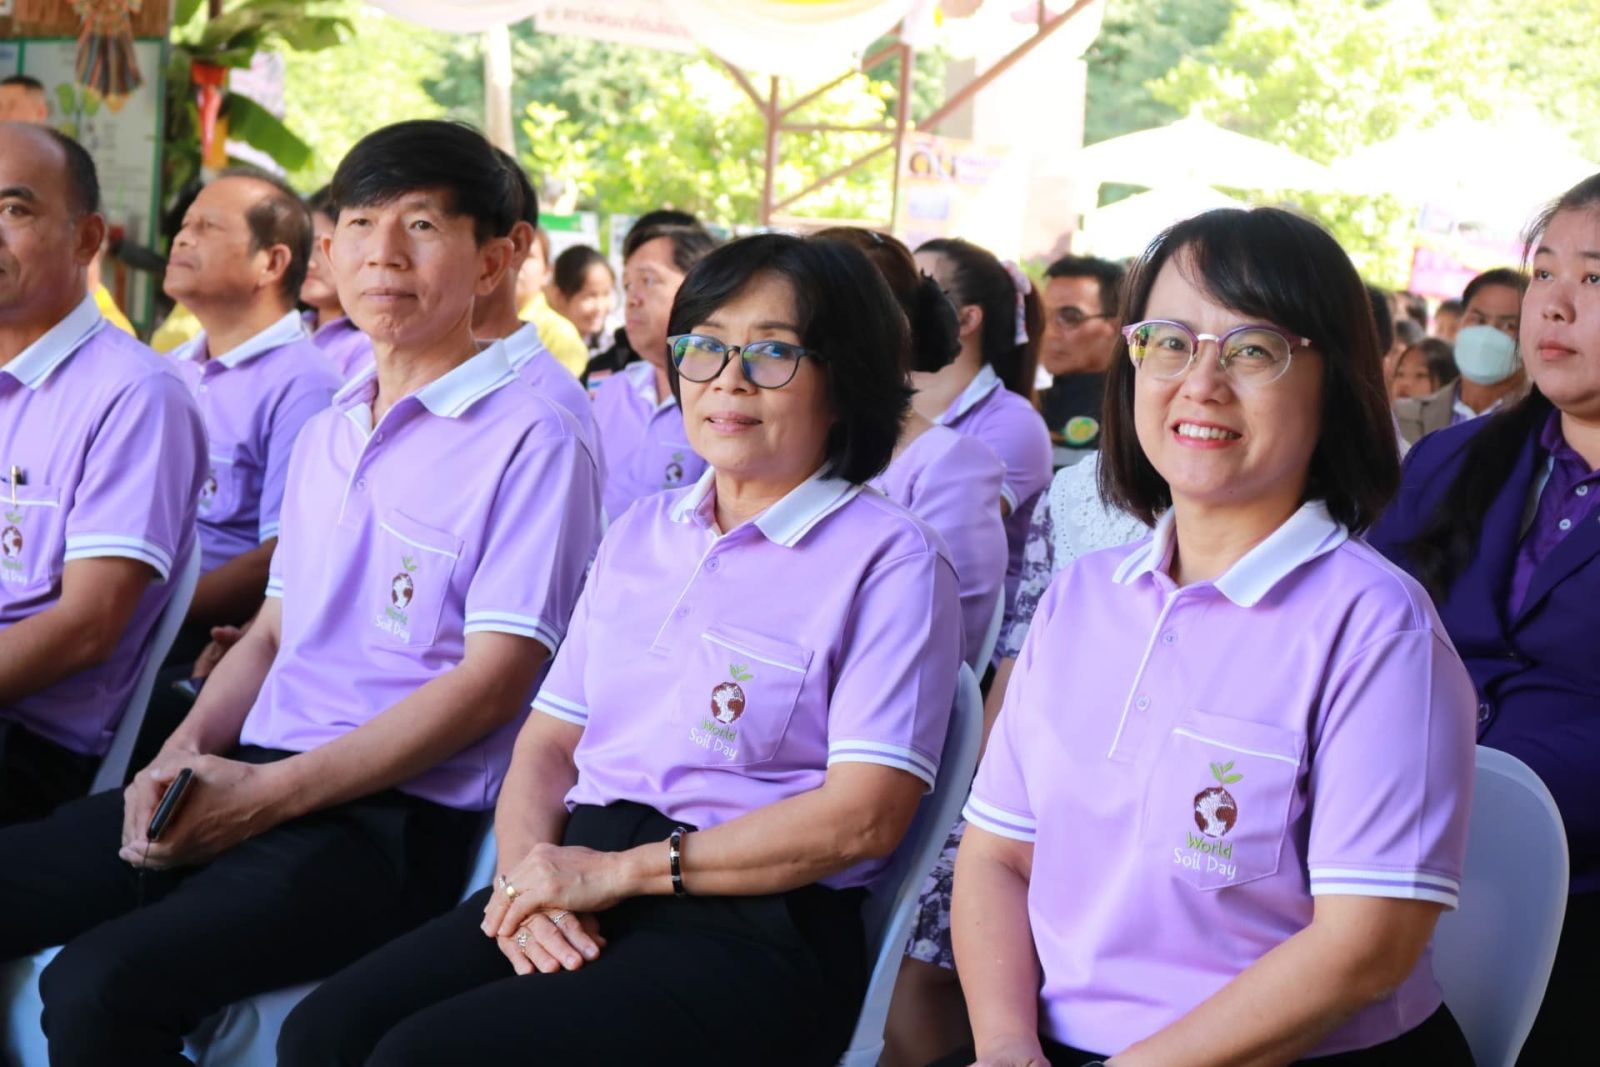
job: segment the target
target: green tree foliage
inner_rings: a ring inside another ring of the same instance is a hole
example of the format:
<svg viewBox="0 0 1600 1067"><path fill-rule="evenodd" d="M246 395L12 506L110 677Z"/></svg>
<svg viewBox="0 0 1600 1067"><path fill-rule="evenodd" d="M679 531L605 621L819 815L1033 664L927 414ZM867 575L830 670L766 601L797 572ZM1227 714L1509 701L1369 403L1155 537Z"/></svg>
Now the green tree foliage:
<svg viewBox="0 0 1600 1067"><path fill-rule="evenodd" d="M1184 57L1214 44L1228 27L1236 5L1234 0L1110 0L1097 38L1086 54L1088 65L1084 143L1093 143L1126 133L1162 125L1182 117L1182 112L1153 93L1149 83L1161 78Z"/></svg>

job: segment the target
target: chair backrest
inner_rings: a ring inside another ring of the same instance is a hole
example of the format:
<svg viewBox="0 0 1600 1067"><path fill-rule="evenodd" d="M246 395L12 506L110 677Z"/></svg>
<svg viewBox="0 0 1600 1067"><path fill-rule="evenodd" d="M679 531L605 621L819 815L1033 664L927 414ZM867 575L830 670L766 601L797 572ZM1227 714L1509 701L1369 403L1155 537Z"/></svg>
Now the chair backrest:
<svg viewBox="0 0 1600 1067"><path fill-rule="evenodd" d="M112 744L103 759L92 783L90 792L95 793L121 787L159 672L176 639L188 612L201 570L201 546L196 535L190 555L169 577L172 587L168 601L157 621L149 642L146 657L113 735Z"/></svg>
<svg viewBox="0 0 1600 1067"><path fill-rule="evenodd" d="M1569 857L1562 819L1548 790L1529 766L1504 752L1479 746L1460 908L1441 917L1433 940L1433 964L1446 1001L1463 1030L1479 1067L1512 1067L1533 1024L1546 989L1562 927L1569 887Z"/></svg>
<svg viewBox="0 0 1600 1067"><path fill-rule="evenodd" d="M993 658L1005 617L1006 595L1003 583L996 598L994 614L981 647L969 661L976 675L981 676L987 669Z"/></svg>
<svg viewBox="0 0 1600 1067"><path fill-rule="evenodd" d="M869 896L863 912L869 957L873 962L867 990L851 1043L841 1062L850 1066L876 1064L884 1043L884 1026L914 914L918 907L922 885L958 819L972 782L981 740L983 714L982 699L975 673L964 663L959 674L956 696L934 790L924 798L906 835L874 891Z"/></svg>

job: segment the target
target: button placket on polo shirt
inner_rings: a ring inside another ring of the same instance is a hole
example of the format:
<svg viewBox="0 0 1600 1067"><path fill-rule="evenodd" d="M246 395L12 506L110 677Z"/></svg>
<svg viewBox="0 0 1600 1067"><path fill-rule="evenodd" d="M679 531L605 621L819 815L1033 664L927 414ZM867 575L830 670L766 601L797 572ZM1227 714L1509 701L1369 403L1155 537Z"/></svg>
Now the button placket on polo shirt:
<svg viewBox="0 0 1600 1067"><path fill-rule="evenodd" d="M1108 756L1113 762L1136 763L1147 750L1153 737L1161 736L1154 722L1170 711L1159 698L1161 694L1152 692L1152 683L1173 659L1175 638L1171 642L1165 639L1174 634L1173 617L1190 597L1185 589L1166 590L1162 606L1151 626L1139 668L1128 693L1121 721Z"/></svg>

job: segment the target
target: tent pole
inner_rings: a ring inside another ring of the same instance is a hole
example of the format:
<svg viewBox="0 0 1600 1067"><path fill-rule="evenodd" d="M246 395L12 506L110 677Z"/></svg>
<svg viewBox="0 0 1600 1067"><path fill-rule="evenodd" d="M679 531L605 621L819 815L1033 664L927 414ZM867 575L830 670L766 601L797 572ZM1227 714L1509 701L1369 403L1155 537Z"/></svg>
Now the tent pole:
<svg viewBox="0 0 1600 1067"><path fill-rule="evenodd" d="M483 39L485 94L485 128L488 140L497 147L516 156L512 114L512 53L509 31L506 25L497 25L485 31Z"/></svg>
<svg viewBox="0 0 1600 1067"><path fill-rule="evenodd" d="M775 175L779 156L780 113L779 80L775 75L769 77L769 93L767 102L762 108L766 134L764 178L759 220L763 227L769 226L774 206Z"/></svg>
<svg viewBox="0 0 1600 1067"><path fill-rule="evenodd" d="M897 221L901 182L901 171L909 114L914 54L913 48L902 40L899 44L899 72L896 109L892 189L888 228L892 230Z"/></svg>

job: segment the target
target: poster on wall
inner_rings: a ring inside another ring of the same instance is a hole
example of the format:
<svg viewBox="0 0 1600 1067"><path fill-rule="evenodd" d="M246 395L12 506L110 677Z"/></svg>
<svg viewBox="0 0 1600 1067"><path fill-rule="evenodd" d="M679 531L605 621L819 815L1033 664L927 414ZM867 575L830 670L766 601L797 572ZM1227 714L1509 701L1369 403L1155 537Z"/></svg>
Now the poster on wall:
<svg viewBox="0 0 1600 1067"><path fill-rule="evenodd" d="M1023 205L1026 201L1026 174L1021 157L1011 155L1008 149L924 133L908 134L902 154L899 195L894 231L911 249L930 239L984 234L985 245L1003 258L1016 258L1021 239Z"/></svg>
<svg viewBox="0 0 1600 1067"><path fill-rule="evenodd" d="M20 71L43 82L51 110L50 123L84 145L96 162L102 191L103 209L109 226L134 242L153 249L159 243L159 181L165 41L144 38L135 42L138 63L145 83L115 107L75 83L74 68L77 44L72 38L20 41ZM102 281L135 323L148 328L153 311L154 286L159 280L147 273L127 270L123 265L103 256Z"/></svg>
<svg viewBox="0 0 1600 1067"><path fill-rule="evenodd" d="M14 42L0 42L0 79L19 73L21 52L20 45Z"/></svg>

